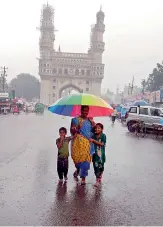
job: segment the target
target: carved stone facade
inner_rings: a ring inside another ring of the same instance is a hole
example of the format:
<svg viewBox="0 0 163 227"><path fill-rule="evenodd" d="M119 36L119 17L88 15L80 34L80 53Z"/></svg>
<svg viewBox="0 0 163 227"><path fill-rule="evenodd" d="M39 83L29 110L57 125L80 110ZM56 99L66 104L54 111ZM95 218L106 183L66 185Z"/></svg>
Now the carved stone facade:
<svg viewBox="0 0 163 227"><path fill-rule="evenodd" d="M40 41L39 44L40 48L39 69L39 73L41 80L40 101L45 104L51 104L61 97L62 91L68 88L73 88L79 92L90 93L100 96L101 84L102 80L104 76L104 64L102 64L102 56L104 49L105 44L103 41L103 34L105 30L104 19L104 14L101 9L96 15L96 24L92 26L91 30L91 34L90 47L87 53L73 53L61 52L60 47L57 52L54 48L55 33L54 20L54 11L52 7L48 5L44 5L42 10L40 31L41 31Z"/></svg>

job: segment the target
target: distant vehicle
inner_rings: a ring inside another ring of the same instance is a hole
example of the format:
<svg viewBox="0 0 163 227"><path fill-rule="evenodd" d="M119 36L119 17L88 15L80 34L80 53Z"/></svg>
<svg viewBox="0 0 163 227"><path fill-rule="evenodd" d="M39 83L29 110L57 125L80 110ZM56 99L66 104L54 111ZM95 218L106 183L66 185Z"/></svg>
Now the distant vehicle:
<svg viewBox="0 0 163 227"><path fill-rule="evenodd" d="M141 121L145 123L146 127L147 128L151 129L153 128L153 124L160 124L160 122L163 118L163 112L161 108L159 108L148 106L131 106L127 114L126 123L129 131L132 132L133 128L132 125L136 123L137 121Z"/></svg>
<svg viewBox="0 0 163 227"><path fill-rule="evenodd" d="M23 109L24 112L26 112L26 106L24 106Z"/></svg>
<svg viewBox="0 0 163 227"><path fill-rule="evenodd" d="M30 112L34 112L34 105L33 107L32 105L28 107L28 111Z"/></svg>
<svg viewBox="0 0 163 227"><path fill-rule="evenodd" d="M40 103L36 103L35 108L35 113L39 113L43 114L44 112L44 108L45 108L44 104Z"/></svg>
<svg viewBox="0 0 163 227"><path fill-rule="evenodd" d="M0 107L1 111L0 112L5 115L10 112L10 106L11 108L10 100L7 98L2 98L0 97ZM0 96L1 96L2 93L0 93Z"/></svg>
<svg viewBox="0 0 163 227"><path fill-rule="evenodd" d="M6 115L8 114L8 110L5 106L3 109L3 114Z"/></svg>
<svg viewBox="0 0 163 227"><path fill-rule="evenodd" d="M33 113L34 111L34 106L30 105L31 106L24 106L24 112L29 113Z"/></svg>
<svg viewBox="0 0 163 227"><path fill-rule="evenodd" d="M14 113L19 114L20 113L19 110L20 109L16 106L14 106L13 109L13 114L16 114Z"/></svg>

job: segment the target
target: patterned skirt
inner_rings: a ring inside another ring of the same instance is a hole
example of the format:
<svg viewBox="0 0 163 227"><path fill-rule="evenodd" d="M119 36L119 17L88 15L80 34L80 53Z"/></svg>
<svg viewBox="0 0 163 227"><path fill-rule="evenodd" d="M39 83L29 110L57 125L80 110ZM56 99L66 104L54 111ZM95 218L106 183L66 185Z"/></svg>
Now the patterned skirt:
<svg viewBox="0 0 163 227"><path fill-rule="evenodd" d="M89 163L91 162L90 147L90 143L88 139L83 136L79 134L77 134L77 135L74 139L73 143L72 144L72 150L71 155L74 162L76 164L83 162L89 162Z"/></svg>

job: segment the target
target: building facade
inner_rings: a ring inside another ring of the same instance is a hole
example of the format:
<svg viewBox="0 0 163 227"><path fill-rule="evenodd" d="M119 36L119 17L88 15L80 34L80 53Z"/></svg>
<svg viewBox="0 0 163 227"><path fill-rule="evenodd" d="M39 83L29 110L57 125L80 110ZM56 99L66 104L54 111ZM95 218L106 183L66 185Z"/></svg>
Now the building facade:
<svg viewBox="0 0 163 227"><path fill-rule="evenodd" d="M42 13L41 11L40 32L41 32L39 44L40 51L39 66L39 74L41 79L40 100L43 103L48 105L53 103L62 96L63 92L68 88L76 90L81 93L91 93L100 96L101 88L101 83L104 76L104 65L102 62L102 56L104 51L105 45L103 41L103 35L105 30L104 19L105 16L101 9L96 15L96 24L91 26L90 47L87 53L74 53L62 52L59 46L57 52L54 47L55 37L54 14L54 8L47 4L43 6Z"/></svg>

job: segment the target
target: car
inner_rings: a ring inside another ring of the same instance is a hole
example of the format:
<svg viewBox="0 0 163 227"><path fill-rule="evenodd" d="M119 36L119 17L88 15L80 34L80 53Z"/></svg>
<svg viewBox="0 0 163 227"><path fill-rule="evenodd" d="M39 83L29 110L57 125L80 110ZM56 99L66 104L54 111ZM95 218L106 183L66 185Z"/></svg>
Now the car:
<svg viewBox="0 0 163 227"><path fill-rule="evenodd" d="M144 122L146 126L146 128L152 129L153 128L153 124L160 124L161 119L163 119L163 112L161 108L154 107L150 106L131 106L127 114L126 123L127 126L129 131L132 132L133 128L132 129L132 125L139 121Z"/></svg>

